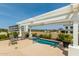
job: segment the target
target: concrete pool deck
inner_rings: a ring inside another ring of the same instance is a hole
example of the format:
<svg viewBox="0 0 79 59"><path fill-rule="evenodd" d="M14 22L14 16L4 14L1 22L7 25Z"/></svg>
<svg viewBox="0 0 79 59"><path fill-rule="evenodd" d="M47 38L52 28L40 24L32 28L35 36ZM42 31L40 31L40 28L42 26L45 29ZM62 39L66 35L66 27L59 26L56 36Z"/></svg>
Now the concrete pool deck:
<svg viewBox="0 0 79 59"><path fill-rule="evenodd" d="M26 40L22 40L18 41L18 44L14 45L10 45L9 47L9 40L1 41L0 42L0 55L5 56L66 56L64 55L62 50L56 47L52 47L48 45L36 43L32 43L34 42L32 40L24 39Z"/></svg>

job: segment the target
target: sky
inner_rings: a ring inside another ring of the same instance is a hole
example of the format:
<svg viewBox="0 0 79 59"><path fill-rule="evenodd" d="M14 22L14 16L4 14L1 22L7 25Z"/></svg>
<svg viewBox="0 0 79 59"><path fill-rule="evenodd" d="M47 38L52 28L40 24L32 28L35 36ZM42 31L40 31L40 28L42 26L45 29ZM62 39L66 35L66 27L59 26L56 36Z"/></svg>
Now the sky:
<svg viewBox="0 0 79 59"><path fill-rule="evenodd" d="M5 4L1 3L0 4L0 28L8 28L8 26L11 26L16 24L16 22L18 22L32 17L43 14L44 13L54 10L58 8L63 7L69 4L70 3L5 3L7 4L3 3ZM46 25L44 26L37 26L32 28L35 29L57 29L63 27L60 25L61 26L51 25ZM51 28L51 26L52 26L52 27Z"/></svg>

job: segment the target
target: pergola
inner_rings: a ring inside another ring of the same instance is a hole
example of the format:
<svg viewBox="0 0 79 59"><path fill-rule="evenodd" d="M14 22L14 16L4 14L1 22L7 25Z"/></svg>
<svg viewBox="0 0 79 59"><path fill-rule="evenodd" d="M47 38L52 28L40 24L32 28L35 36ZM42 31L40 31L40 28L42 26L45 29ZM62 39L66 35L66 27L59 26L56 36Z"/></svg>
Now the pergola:
<svg viewBox="0 0 79 59"><path fill-rule="evenodd" d="M72 24L73 26L73 45L70 45L69 48L68 55L79 55L79 51L78 40L78 30L79 16L79 4L72 4L68 5L64 7L57 9L53 11L51 11L47 13L34 17L31 18L17 23L19 26L19 32L20 32L19 36L22 36L21 26L24 26L25 28L26 33L28 30L29 27L30 29L30 33L29 31L30 37L31 38L32 37L31 30L31 26L37 26L41 25L54 24L62 24L60 23L65 24Z"/></svg>

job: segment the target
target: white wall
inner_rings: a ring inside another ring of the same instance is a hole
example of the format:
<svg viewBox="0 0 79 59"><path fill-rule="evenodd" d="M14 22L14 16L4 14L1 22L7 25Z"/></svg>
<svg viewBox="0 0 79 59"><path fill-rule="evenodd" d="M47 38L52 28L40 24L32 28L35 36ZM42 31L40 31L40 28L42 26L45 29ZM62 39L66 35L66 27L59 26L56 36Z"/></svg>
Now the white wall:
<svg viewBox="0 0 79 59"><path fill-rule="evenodd" d="M79 47L77 47L69 46L69 50L68 48L69 52L68 50L68 56L79 56Z"/></svg>

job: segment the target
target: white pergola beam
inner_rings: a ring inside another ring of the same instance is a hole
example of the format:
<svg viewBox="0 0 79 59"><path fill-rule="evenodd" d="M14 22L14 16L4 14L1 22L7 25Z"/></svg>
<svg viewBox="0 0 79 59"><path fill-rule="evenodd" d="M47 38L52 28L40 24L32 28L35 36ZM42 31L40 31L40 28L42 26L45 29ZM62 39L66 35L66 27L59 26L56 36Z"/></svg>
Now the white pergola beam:
<svg viewBox="0 0 79 59"><path fill-rule="evenodd" d="M48 12L41 15L39 15L35 17L33 17L23 21L17 22L17 24L20 24L29 23L33 21L45 20L47 18L52 18L50 17L54 18L55 16L55 18L61 16L61 15L65 15L71 13L72 12L71 9L71 5L69 5L55 10L53 11Z"/></svg>

